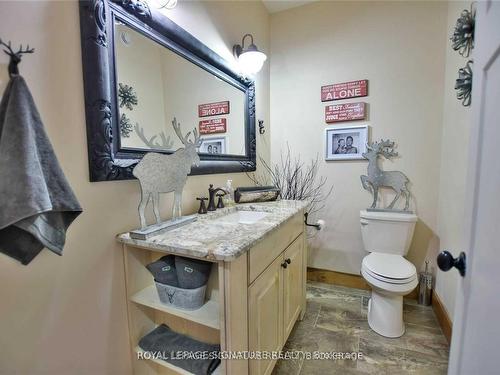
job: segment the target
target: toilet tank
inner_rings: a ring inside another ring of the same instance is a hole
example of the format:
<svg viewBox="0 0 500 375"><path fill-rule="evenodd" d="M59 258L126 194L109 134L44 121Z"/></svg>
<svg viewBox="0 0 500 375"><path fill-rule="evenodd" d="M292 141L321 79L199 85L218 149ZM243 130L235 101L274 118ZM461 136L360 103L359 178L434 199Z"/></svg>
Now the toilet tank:
<svg viewBox="0 0 500 375"><path fill-rule="evenodd" d="M412 240L415 224L417 220L417 216L409 213L393 212L384 212L361 210L360 214L361 232L365 250L369 252L376 252L394 254L405 256L407 253Z"/></svg>

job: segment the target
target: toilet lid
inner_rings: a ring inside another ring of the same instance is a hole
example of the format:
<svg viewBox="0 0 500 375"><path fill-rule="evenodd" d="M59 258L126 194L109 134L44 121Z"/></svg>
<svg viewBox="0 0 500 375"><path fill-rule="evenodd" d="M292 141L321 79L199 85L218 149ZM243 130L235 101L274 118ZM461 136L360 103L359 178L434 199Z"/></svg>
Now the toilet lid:
<svg viewBox="0 0 500 375"><path fill-rule="evenodd" d="M363 259L363 266L372 273L388 279L402 280L413 279L416 275L416 270L415 266L403 257L399 255L380 253L374 253L376 252L370 254Z"/></svg>

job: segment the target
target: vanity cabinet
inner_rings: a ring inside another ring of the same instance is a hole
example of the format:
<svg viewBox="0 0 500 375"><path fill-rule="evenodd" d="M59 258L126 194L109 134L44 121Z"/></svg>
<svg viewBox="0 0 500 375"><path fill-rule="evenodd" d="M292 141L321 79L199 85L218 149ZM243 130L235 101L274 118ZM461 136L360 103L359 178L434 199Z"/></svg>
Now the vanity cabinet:
<svg viewBox="0 0 500 375"><path fill-rule="evenodd" d="M303 251L303 239L300 235L287 249L283 251L249 287L249 350L255 352L269 352L281 350L287 339L303 307L303 293L302 289L303 281L304 256ZM271 373L276 360L250 360L250 375L266 375Z"/></svg>
<svg viewBox="0 0 500 375"><path fill-rule="evenodd" d="M281 265L287 264L287 268L282 268L283 280L283 323L284 337L283 344L285 343L298 317L302 310L304 297L302 288L306 281L305 276L303 271L306 267L304 256L304 240L301 236L296 239L284 253L283 257L285 262Z"/></svg>
<svg viewBox="0 0 500 375"><path fill-rule="evenodd" d="M306 242L303 208L299 208L293 214L265 233L247 249L231 259L214 259L208 256L203 259L212 263L212 269L207 288L205 305L198 310L186 311L162 304L159 300L152 277L145 266L168 253L198 258L181 250L161 248L156 241L133 241L125 234L117 237L123 244L125 268L129 328L134 374L190 374L184 370L160 360L144 358L138 343L142 337L163 322L175 331L205 342L219 344L223 353L276 352L282 349L297 319L301 318L305 312ZM239 358L223 359L215 374L238 375L270 375L277 360L256 360L243 356Z"/></svg>
<svg viewBox="0 0 500 375"><path fill-rule="evenodd" d="M279 351L283 344L283 290L284 278L282 264L283 258L279 257L259 276L249 288L249 350L253 352L266 352ZM271 373L275 361L269 360L252 360L249 362L250 374L267 374Z"/></svg>

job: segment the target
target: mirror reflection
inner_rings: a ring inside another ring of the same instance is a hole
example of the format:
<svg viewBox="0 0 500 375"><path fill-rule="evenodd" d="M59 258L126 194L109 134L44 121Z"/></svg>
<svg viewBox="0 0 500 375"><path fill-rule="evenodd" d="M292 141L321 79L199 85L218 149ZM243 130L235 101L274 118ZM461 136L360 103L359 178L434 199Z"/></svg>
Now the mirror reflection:
<svg viewBox="0 0 500 375"><path fill-rule="evenodd" d="M117 101L119 109L120 143L122 149L159 150L174 151L183 146L170 123L175 116L184 132L197 128L202 140L198 153L217 155L227 154L238 155L245 155L245 96L244 92L117 20L114 33Z"/></svg>

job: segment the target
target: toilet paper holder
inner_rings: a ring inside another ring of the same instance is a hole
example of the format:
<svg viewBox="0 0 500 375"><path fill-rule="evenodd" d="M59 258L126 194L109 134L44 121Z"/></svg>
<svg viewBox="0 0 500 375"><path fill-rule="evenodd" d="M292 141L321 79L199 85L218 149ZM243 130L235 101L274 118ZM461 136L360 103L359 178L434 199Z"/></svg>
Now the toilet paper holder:
<svg viewBox="0 0 500 375"><path fill-rule="evenodd" d="M309 213L307 212L305 212L304 215L304 222L306 226L308 226L316 228L317 230L321 230L324 225L324 221L322 220L318 220L316 224L311 224L307 222Z"/></svg>

